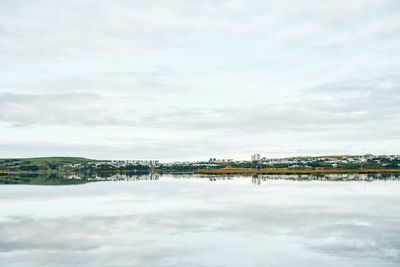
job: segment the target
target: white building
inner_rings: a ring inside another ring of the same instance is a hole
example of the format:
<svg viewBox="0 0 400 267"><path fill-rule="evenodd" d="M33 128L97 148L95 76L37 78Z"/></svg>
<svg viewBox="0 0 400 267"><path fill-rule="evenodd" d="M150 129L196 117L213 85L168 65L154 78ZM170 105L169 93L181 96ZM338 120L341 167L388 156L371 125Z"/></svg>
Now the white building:
<svg viewBox="0 0 400 267"><path fill-rule="evenodd" d="M261 159L261 155L259 154L255 154L251 156L251 161L260 161Z"/></svg>

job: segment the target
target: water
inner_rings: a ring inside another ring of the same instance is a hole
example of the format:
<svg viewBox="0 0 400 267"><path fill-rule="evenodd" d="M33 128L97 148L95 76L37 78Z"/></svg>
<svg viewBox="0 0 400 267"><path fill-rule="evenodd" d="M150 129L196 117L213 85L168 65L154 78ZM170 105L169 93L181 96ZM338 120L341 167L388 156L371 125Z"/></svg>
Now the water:
<svg viewBox="0 0 400 267"><path fill-rule="evenodd" d="M100 175L74 174L41 174L34 177L15 175L7 178L8 184L0 185L0 266L322 266L400 266L400 181L397 175L372 176L360 175L298 176L285 175L219 177L202 175L117 174ZM69 185L49 186L51 178L56 184L74 183ZM18 184L19 177L26 184Z"/></svg>

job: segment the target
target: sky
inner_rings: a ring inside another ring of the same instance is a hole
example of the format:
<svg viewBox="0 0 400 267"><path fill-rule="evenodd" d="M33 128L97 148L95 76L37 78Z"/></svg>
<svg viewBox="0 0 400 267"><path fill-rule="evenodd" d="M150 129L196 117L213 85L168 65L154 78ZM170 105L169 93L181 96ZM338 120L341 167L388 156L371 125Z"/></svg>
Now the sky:
<svg viewBox="0 0 400 267"><path fill-rule="evenodd" d="M400 154L400 2L396 0L333 0L277 1L205 0L87 1L14 1L0 0L0 157L79 156L100 159L206 160L211 157L221 158L248 159L254 152L270 157L375 153L380 154Z"/></svg>

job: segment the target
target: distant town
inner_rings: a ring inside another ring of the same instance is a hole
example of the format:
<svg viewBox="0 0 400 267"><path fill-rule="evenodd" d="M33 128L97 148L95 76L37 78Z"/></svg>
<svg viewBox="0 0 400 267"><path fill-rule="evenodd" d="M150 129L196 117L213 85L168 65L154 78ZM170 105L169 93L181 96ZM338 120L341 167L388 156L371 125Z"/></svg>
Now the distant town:
<svg viewBox="0 0 400 267"><path fill-rule="evenodd" d="M271 168L282 169L282 168L303 170L304 169L314 169L318 168L327 169L346 169L369 168L373 169L378 168L400 168L400 155L381 155L379 156L370 154L353 156L332 156L310 157L269 158L260 156L262 154L253 154L249 160L236 161L233 159L223 159L211 158L207 161L178 161L171 163L162 163L158 160L117 160L94 162L90 162L83 164L65 165L66 168L105 168L114 169L136 167L146 167L152 169L160 168L167 169L186 169L191 170L195 169L232 168L254 168L258 169L265 168Z"/></svg>
<svg viewBox="0 0 400 267"><path fill-rule="evenodd" d="M258 153L249 156L249 160L240 160L211 158L205 161L178 161L170 163L164 163L158 160L95 160L83 158L65 157L34 158L20 159L0 159L0 171L40 171L63 170L86 171L84 170L111 171L115 170L128 171L153 171L176 172L190 172L202 170L237 169L262 170L353 170L400 169L400 155L375 155L371 154L359 155L347 155L325 156L308 157L304 156L283 158L269 158Z"/></svg>

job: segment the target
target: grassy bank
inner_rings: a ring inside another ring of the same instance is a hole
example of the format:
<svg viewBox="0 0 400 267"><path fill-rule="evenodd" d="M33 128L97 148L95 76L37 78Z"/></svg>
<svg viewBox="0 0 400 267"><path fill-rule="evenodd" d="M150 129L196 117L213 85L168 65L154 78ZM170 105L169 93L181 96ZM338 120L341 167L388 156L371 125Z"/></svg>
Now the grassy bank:
<svg viewBox="0 0 400 267"><path fill-rule="evenodd" d="M56 170L62 168L62 166L72 164L81 164L89 162L96 162L97 160L88 159L84 158L76 157L41 157L37 158L0 158L0 171L33 171L52 170Z"/></svg>
<svg viewBox="0 0 400 267"><path fill-rule="evenodd" d="M6 176L9 174L6 172L0 171L0 176Z"/></svg>
<svg viewBox="0 0 400 267"><path fill-rule="evenodd" d="M202 174L218 174L222 175L235 174L379 174L396 173L400 173L400 169L363 169L341 170L284 170L286 169L278 170L267 170L245 169L241 169L225 169L205 170L201 170L195 171L195 173Z"/></svg>

